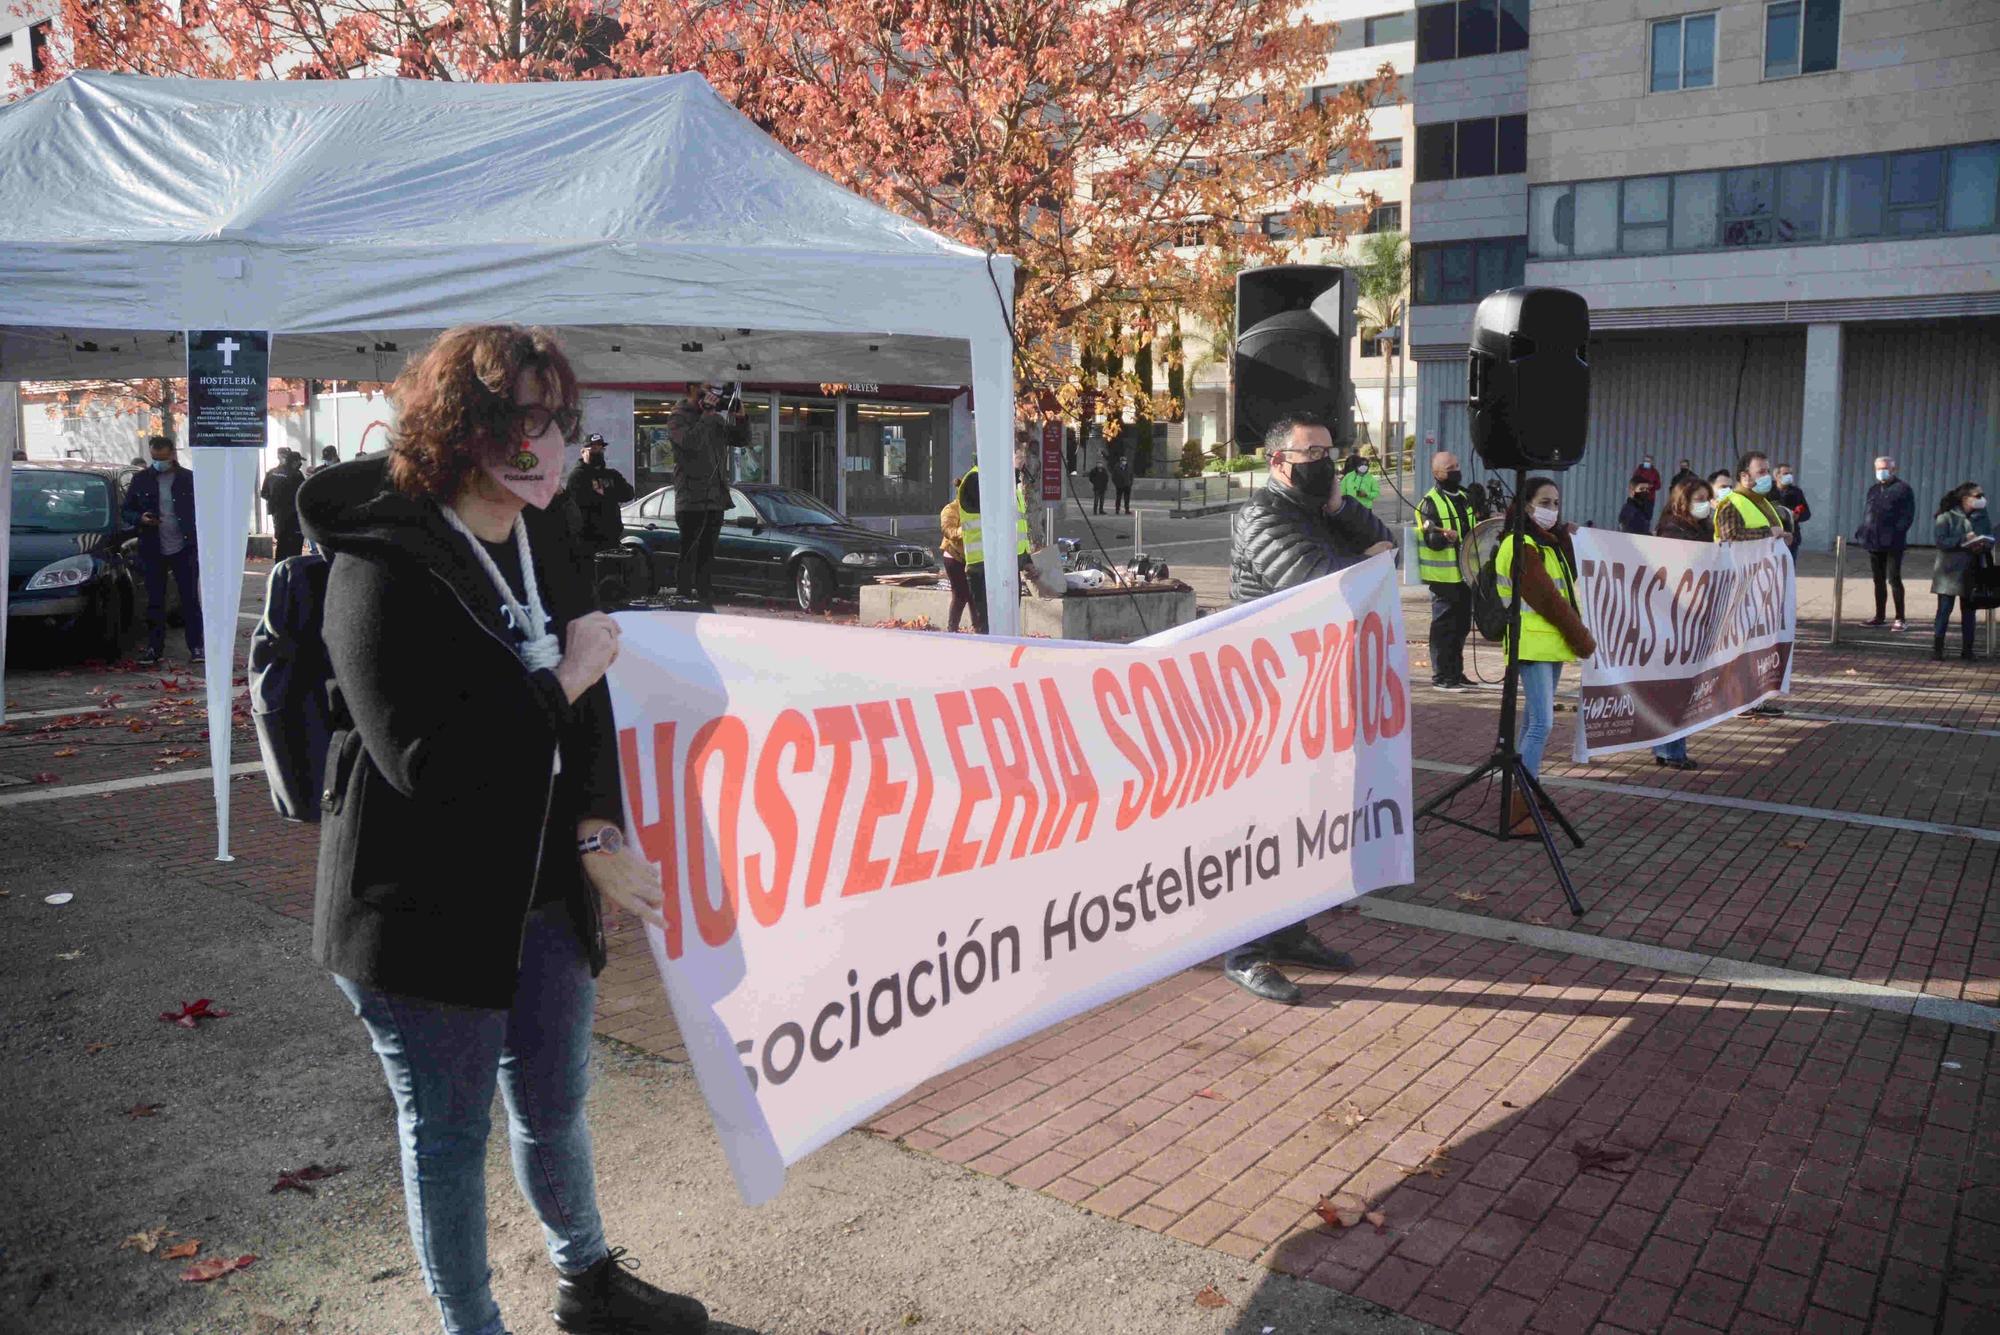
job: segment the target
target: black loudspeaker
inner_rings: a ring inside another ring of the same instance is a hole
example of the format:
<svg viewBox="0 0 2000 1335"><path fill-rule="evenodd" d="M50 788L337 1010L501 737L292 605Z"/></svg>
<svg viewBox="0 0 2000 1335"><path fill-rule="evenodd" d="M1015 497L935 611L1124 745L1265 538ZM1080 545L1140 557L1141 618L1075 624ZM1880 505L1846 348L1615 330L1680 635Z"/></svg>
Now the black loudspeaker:
<svg viewBox="0 0 2000 1335"><path fill-rule="evenodd" d="M1345 269L1323 265L1284 265L1243 270L1237 275L1232 410L1233 434L1238 449L1259 449L1270 426L1286 416L1305 412L1327 423L1337 444L1351 442L1353 432L1348 375L1348 350L1351 339L1354 303Z"/></svg>
<svg viewBox="0 0 2000 1335"><path fill-rule="evenodd" d="M1470 342L1468 397L1470 435L1474 449L1488 468L1564 470L1578 463L1584 456L1589 404L1589 306L1579 294L1560 288L1520 287L1490 293L1477 307Z"/></svg>

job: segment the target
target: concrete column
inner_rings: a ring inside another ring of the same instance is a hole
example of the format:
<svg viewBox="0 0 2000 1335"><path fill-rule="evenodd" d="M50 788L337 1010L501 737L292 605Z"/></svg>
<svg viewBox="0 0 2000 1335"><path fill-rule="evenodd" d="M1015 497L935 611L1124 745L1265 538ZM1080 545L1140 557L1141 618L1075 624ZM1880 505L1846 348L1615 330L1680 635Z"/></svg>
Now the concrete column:
<svg viewBox="0 0 2000 1335"><path fill-rule="evenodd" d="M1801 485L1814 505L1815 519L1805 527L1813 550L1832 551L1835 536L1843 529L1837 518L1836 496L1846 474L1841 469L1844 327L1836 322L1808 325L1806 346L1800 455L1797 461Z"/></svg>

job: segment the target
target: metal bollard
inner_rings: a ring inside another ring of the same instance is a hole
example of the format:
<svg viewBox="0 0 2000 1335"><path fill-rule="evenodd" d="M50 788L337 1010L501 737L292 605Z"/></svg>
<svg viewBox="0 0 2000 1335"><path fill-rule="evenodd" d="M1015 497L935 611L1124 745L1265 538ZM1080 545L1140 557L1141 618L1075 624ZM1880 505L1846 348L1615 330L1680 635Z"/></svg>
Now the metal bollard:
<svg viewBox="0 0 2000 1335"><path fill-rule="evenodd" d="M900 537L900 532L899 526L900 522L900 516L890 516L890 532L893 537Z"/></svg>
<svg viewBox="0 0 2000 1335"><path fill-rule="evenodd" d="M1142 539L1143 511L1134 508L1132 514L1134 525L1133 552L1135 561L1142 551Z"/></svg>
<svg viewBox="0 0 2000 1335"><path fill-rule="evenodd" d="M1836 535L1834 553L1835 556L1834 592L1829 644L1836 647L1840 641L1841 617L1843 603L1844 579L1844 537Z"/></svg>

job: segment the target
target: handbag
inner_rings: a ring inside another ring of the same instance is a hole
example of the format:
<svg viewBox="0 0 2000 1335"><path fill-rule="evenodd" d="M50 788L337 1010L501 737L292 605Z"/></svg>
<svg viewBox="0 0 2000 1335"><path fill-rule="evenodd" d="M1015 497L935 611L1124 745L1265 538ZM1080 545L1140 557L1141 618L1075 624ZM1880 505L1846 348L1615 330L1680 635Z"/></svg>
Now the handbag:
<svg viewBox="0 0 2000 1335"><path fill-rule="evenodd" d="M1982 555L1978 564L1968 571L1966 577L1964 598L1966 606L1975 612L2000 608L2000 566L1995 565L1990 555Z"/></svg>

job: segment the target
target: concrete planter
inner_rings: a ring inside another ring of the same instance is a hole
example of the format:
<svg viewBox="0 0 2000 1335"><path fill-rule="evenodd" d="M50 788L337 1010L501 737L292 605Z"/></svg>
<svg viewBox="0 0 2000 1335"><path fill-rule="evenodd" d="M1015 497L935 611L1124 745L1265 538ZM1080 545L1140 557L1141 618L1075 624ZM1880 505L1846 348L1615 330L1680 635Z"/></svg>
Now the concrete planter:
<svg viewBox="0 0 2000 1335"><path fill-rule="evenodd" d="M1122 592L1075 595L1060 599L1022 598L1022 628L1024 635L1109 643L1126 643L1196 618L1196 599L1193 590L1169 586L1135 588L1129 596ZM871 586L861 589L859 621L866 626L884 621L924 619L941 630L947 625L950 602L948 589ZM962 625L970 629L969 611Z"/></svg>

